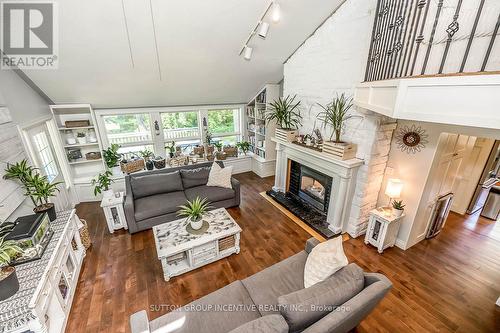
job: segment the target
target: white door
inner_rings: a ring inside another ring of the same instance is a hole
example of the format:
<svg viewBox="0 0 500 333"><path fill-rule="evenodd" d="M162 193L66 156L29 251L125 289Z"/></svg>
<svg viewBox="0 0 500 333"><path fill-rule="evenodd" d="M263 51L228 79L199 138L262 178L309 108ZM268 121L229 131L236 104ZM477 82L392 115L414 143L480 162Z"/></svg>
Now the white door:
<svg viewBox="0 0 500 333"><path fill-rule="evenodd" d="M46 123L43 123L24 130L24 134L34 166L38 168L40 173L46 176L51 183L58 182L63 182L58 187L59 191L56 197L50 198L50 201L54 203L57 211L69 209L71 205L59 164L55 157L54 146L51 140Z"/></svg>

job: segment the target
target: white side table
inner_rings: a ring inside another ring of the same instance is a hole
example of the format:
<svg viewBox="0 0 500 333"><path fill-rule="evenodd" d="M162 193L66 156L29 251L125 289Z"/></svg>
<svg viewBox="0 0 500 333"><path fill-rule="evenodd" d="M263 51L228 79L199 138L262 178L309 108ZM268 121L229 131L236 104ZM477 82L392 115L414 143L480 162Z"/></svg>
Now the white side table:
<svg viewBox="0 0 500 333"><path fill-rule="evenodd" d="M115 197L116 192L110 196L105 196L102 200L100 205L103 209L110 234L116 230L124 228L124 229L128 229L126 221L123 207L124 199L124 192L117 192L120 194L119 197Z"/></svg>
<svg viewBox="0 0 500 333"><path fill-rule="evenodd" d="M395 246L395 244L401 221L404 218L405 214L398 216L393 215L391 211L390 215L385 212L383 208L378 208L371 211L367 231L365 235L365 244L371 244L377 248L379 253L382 253L386 248Z"/></svg>

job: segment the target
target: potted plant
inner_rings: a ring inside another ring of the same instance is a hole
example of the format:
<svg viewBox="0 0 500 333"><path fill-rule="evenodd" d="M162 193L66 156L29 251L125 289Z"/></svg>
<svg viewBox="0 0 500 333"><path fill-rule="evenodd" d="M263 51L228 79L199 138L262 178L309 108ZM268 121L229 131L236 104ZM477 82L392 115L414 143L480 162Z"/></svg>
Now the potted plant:
<svg viewBox="0 0 500 333"><path fill-rule="evenodd" d="M299 108L301 101L295 102L296 94L292 97L289 95L283 99L280 97L272 102L269 110L265 115L265 121L275 121L278 127L275 131L275 137L279 140L292 142L298 134L297 128L301 125L302 115L301 117Z"/></svg>
<svg viewBox="0 0 500 333"><path fill-rule="evenodd" d="M338 94L333 100L333 101L324 106L318 103L324 111L320 112L317 116L319 120L323 122L323 126L325 129L328 125L332 128L332 132L330 136L330 140L323 143L323 152L333 155L336 158L344 160L350 159L355 157L356 151L355 145L342 141L341 140L341 135L345 127L346 121L357 116L348 113L352 106L352 98L347 98L343 92L340 96ZM332 142L333 135L335 135L335 140Z"/></svg>
<svg viewBox="0 0 500 333"><path fill-rule="evenodd" d="M102 155L106 164L107 167L111 170L113 175L117 176L121 175L121 170L119 166L119 163L122 156L118 151L120 147L120 145L116 144L111 144L107 149L103 150L103 154Z"/></svg>
<svg viewBox="0 0 500 333"><path fill-rule="evenodd" d="M76 138L78 143L81 144L85 144L86 142L86 134L83 132L77 132L77 136Z"/></svg>
<svg viewBox="0 0 500 333"><path fill-rule="evenodd" d="M394 200L392 203L393 211L394 215L398 217L402 215L403 214L405 205L404 205L402 200Z"/></svg>
<svg viewBox="0 0 500 333"><path fill-rule="evenodd" d="M5 300L14 295L19 289L19 283L16 272L15 268L9 265L12 259L18 254L24 251L19 247L15 241L8 240L7 242L4 238L6 233L2 232L7 228L12 229L12 225L2 225L0 229L3 235L0 239L0 301Z"/></svg>
<svg viewBox="0 0 500 333"><path fill-rule="evenodd" d="M247 153L250 149L250 143L247 141L242 141L237 143L236 142L236 147L240 149L244 154L245 155L247 155Z"/></svg>
<svg viewBox="0 0 500 333"><path fill-rule="evenodd" d="M50 221L53 221L57 218L55 210L55 204L48 202L49 198L55 196L57 192L61 191L56 187L62 182L55 182L51 183L46 176L43 176L37 173L30 178L28 183L30 190L30 194L33 198L35 202L36 206L33 210L36 213L42 213L47 212Z"/></svg>
<svg viewBox="0 0 500 333"><path fill-rule="evenodd" d="M108 170L104 171L106 172L98 174L92 181L92 185L94 186L94 195L97 196L97 195L102 193L104 197L108 197L113 195L113 191L110 187L111 183L114 182L110 177L112 176L112 172Z"/></svg>
<svg viewBox="0 0 500 333"><path fill-rule="evenodd" d="M196 197L193 201L187 201L186 205L179 206L180 210L177 212L178 216L182 216L187 217L189 222L191 225L192 229L197 230L201 228L203 224L202 217L205 212L210 209L209 203L206 198L202 199L200 197Z"/></svg>
<svg viewBox="0 0 500 333"><path fill-rule="evenodd" d="M221 152L223 147L223 145L222 141L217 141L216 143L215 141L213 145L217 148L218 153L219 152Z"/></svg>
<svg viewBox="0 0 500 333"><path fill-rule="evenodd" d="M176 148L175 141L171 141L171 143L165 147L165 148L169 150L169 154L170 158L173 158L175 154L176 150Z"/></svg>
<svg viewBox="0 0 500 333"><path fill-rule="evenodd" d="M140 151L139 153L141 156L145 161L146 169L149 170L153 170L154 168L154 164L152 160L150 160L154 157L154 153L151 151L147 149Z"/></svg>

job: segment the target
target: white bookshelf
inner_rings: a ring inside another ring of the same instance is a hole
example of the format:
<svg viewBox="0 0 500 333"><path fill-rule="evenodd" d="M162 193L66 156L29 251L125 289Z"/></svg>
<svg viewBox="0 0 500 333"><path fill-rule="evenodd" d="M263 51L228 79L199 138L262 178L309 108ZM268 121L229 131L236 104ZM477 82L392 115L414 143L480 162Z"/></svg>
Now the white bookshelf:
<svg viewBox="0 0 500 333"><path fill-rule="evenodd" d="M253 155L253 171L262 177L274 175L274 172L276 155L275 144L271 139L274 135L274 131L276 127L275 122L269 122L265 120L265 113L269 111L269 103L279 98L279 85L275 84L266 84L247 105L245 109L246 139L250 142L251 146L250 150Z"/></svg>

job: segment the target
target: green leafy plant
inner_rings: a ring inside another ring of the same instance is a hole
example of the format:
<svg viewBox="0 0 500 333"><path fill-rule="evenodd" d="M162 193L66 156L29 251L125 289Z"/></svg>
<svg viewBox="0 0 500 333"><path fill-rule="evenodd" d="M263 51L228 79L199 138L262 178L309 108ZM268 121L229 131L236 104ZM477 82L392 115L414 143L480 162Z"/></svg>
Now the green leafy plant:
<svg viewBox="0 0 500 333"><path fill-rule="evenodd" d="M397 210L404 210L405 205L404 205L402 200L394 200L392 203L392 207Z"/></svg>
<svg viewBox="0 0 500 333"><path fill-rule="evenodd" d="M111 144L107 149L103 150L103 154L102 155L108 168L112 168L118 165L118 163L120 160L122 156L118 151L120 147L120 145L116 144Z"/></svg>
<svg viewBox="0 0 500 333"><path fill-rule="evenodd" d="M141 151L140 150L139 155L146 160L151 159L153 156L154 158L154 153L151 151L147 149Z"/></svg>
<svg viewBox="0 0 500 333"><path fill-rule="evenodd" d="M206 140L206 142L208 145L212 144L212 135L210 131L207 131L205 136Z"/></svg>
<svg viewBox="0 0 500 333"><path fill-rule="evenodd" d="M110 178L112 174L112 172L108 170L103 173L100 173L97 177L92 180L92 185L95 186L94 189L94 195L96 196L104 191L110 190L109 189L109 188L112 182L115 182Z"/></svg>
<svg viewBox="0 0 500 333"><path fill-rule="evenodd" d="M55 182L51 183L46 176L43 176L39 174L35 174L29 181L30 192L35 201L37 210L42 211L50 208L52 204L48 202L49 198L56 195L56 192L60 191L57 186L62 182Z"/></svg>
<svg viewBox="0 0 500 333"><path fill-rule="evenodd" d="M237 143L236 142L236 146L246 155L250 148L250 143L247 141L242 141Z"/></svg>
<svg viewBox="0 0 500 333"><path fill-rule="evenodd" d="M352 97L347 98L343 92L340 96L337 94L333 101L324 106L318 103L318 104L324 111L319 113L317 117L319 120L323 122L323 127L331 126L333 130L330 136L331 141L333 136L335 133L335 142L340 143L341 141L341 135L345 125L345 122L350 119L358 116L353 115L348 113L352 106Z"/></svg>
<svg viewBox="0 0 500 333"><path fill-rule="evenodd" d="M35 206L37 205L35 199L31 194L31 190L29 182L33 177L35 173L36 169L28 164L28 160L24 159L23 160L14 164L7 164L7 168L5 169L5 173L3 177L4 179L17 180L21 183L25 191L25 195L29 197Z"/></svg>
<svg viewBox="0 0 500 333"><path fill-rule="evenodd" d="M169 145L165 146L165 148L169 150L169 153L174 154L176 151L176 146L175 141L171 141Z"/></svg>
<svg viewBox="0 0 500 333"><path fill-rule="evenodd" d="M210 204L206 198L202 199L200 197L196 197L193 201L187 201L186 205L179 206L180 210L177 212L179 217L180 216L188 217L190 220L195 221L199 220L206 211L211 208Z"/></svg>
<svg viewBox="0 0 500 333"><path fill-rule="evenodd" d="M0 267L5 267L9 265L13 258L15 258L18 254L23 253L23 250L19 247L15 241L11 240L7 240L3 237L1 238L0 239ZM1 277L0 280L2 280Z"/></svg>
<svg viewBox="0 0 500 333"><path fill-rule="evenodd" d="M213 146L214 145L217 149L219 152L222 151L223 146L223 142L221 141L216 141L218 142L214 142Z"/></svg>
<svg viewBox="0 0 500 333"><path fill-rule="evenodd" d="M299 108L301 101L295 102L296 94L292 97L289 95L283 99L280 97L276 100L269 104L270 109L265 115L265 119L268 121L275 121L280 128L285 129L294 129L298 128L301 124L302 117L300 114Z"/></svg>
<svg viewBox="0 0 500 333"><path fill-rule="evenodd" d="M0 224L0 238L2 238L4 237L12 231L15 225L14 223L10 222L4 222Z"/></svg>

